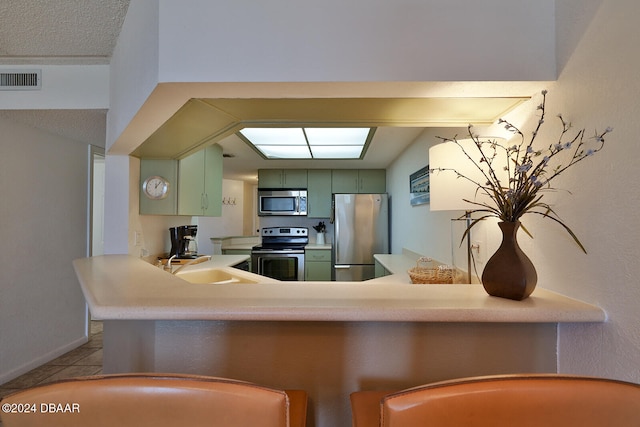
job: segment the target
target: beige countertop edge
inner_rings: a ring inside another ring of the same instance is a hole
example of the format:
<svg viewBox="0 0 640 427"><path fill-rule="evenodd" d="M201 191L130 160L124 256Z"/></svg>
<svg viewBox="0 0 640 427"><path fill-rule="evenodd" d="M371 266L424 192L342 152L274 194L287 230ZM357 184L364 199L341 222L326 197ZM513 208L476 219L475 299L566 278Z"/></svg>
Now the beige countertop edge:
<svg viewBox="0 0 640 427"><path fill-rule="evenodd" d="M387 275L384 281L350 282L280 282L266 278L258 284L202 285L189 283L139 259L128 255L107 255L75 260L73 265L93 316L103 320L226 320L283 321L372 321L543 323L606 322L606 313L598 307L560 295L539 287L525 301L514 301L492 297L486 294L480 285L415 285L399 282ZM184 268L220 268L237 263L241 255L233 256L215 256L212 261Z"/></svg>
<svg viewBox="0 0 640 427"><path fill-rule="evenodd" d="M332 249L332 245L330 244L325 244L319 245L314 242L311 242L305 246L305 249L320 250L330 250Z"/></svg>

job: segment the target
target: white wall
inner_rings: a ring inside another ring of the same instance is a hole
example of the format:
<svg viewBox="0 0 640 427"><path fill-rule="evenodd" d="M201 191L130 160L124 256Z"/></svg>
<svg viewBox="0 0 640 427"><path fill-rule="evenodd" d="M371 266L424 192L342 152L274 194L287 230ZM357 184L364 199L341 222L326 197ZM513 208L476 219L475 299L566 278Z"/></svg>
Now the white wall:
<svg viewBox="0 0 640 427"><path fill-rule="evenodd" d="M222 217L202 217L194 218L194 224L198 224L198 234L197 238L198 246L198 252L202 254L213 254L213 244L210 238L214 237L243 236L244 208L244 182L235 180L223 180L223 186L222 195L225 202L222 206Z"/></svg>
<svg viewBox="0 0 640 427"><path fill-rule="evenodd" d="M42 85L40 90L14 91L3 91L0 100L0 109L15 110L40 109L103 109L109 107L109 65L22 65L16 66L2 65L3 70L11 69L16 70L41 70Z"/></svg>
<svg viewBox="0 0 640 427"><path fill-rule="evenodd" d="M130 166L128 156L109 153L109 149L156 86L158 81L158 2L134 2L129 5L119 38L120 42L115 47L110 66L110 108L107 116L105 194L105 237L104 250L106 254L129 253L134 231L129 223L131 201L137 196L129 191L130 180L135 182L135 176L130 177Z"/></svg>
<svg viewBox="0 0 640 427"><path fill-rule="evenodd" d="M426 129L417 138L410 147L397 158L387 170L387 179L388 191L392 196L391 203L392 226L391 230L392 244L392 253L400 254L403 248L425 255L446 263L450 263L451 254L450 233L450 219L455 217L455 213L447 212L430 212L430 204L425 204L414 206L410 206L409 179L410 175L429 164L428 150L430 146L438 142L435 135L450 136L441 132L449 132L456 133L456 129L438 131L434 129Z"/></svg>
<svg viewBox="0 0 640 427"><path fill-rule="evenodd" d="M119 37L118 42L115 47L110 65L110 107L107 124L107 130L106 149L108 150L116 139L123 131L158 83L158 40L159 36L158 19L158 2L149 1L141 2L134 1L129 4Z"/></svg>
<svg viewBox="0 0 640 427"><path fill-rule="evenodd" d="M640 262L639 229L637 225L640 220L640 179L638 171L640 148L638 143L640 106L638 102L640 63L636 45L640 32L635 18L640 14L640 3L601 0L599 8L589 7L595 13L588 27L582 28L562 27L562 23L574 23L576 11L582 8L582 1L572 0L558 3L559 46L574 43L575 51L566 50L559 63L565 64L556 85L550 88L550 100L555 112L562 112L579 128L586 127L588 136L610 125L614 128L603 151L563 176L562 186L572 191L573 195L562 194L558 202L559 213L581 238L590 255L582 255L556 228L545 227L535 239L541 243L533 254L541 266L538 270L541 284L562 293L597 304L607 311L608 323L585 327L566 325L560 328L559 355L559 369L564 372L601 375L640 382L640 317L637 312L640 302ZM577 29L584 33L578 43L573 41Z"/></svg>
<svg viewBox="0 0 640 427"><path fill-rule="evenodd" d="M475 2L464 0L398 0L391 2L387 0L328 0L321 2L292 2L288 0L272 0L268 2L245 0L221 1L191 0L187 9L180 1L162 1L160 7L160 81L276 82L319 81L441 81L464 80L548 80L556 77L553 0L526 1L490 0Z"/></svg>
<svg viewBox="0 0 640 427"><path fill-rule="evenodd" d="M87 242L88 146L5 120L0 119L3 137L0 146L0 231L3 241L0 249L0 383L7 381L66 352L86 341L86 305L72 266L72 259L87 256Z"/></svg>
<svg viewBox="0 0 640 427"><path fill-rule="evenodd" d="M105 163L103 149L97 153L92 151L91 155L92 161L92 170L91 183L92 191L90 203L91 203L91 227L90 234L91 256L103 255L104 251L104 203L105 197L104 193L105 187Z"/></svg>

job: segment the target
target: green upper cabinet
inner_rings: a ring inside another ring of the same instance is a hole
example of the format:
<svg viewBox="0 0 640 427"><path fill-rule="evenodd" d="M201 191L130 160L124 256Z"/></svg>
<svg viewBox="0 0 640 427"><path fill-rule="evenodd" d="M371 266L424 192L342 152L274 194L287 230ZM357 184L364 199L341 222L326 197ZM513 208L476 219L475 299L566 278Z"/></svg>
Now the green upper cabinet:
<svg viewBox="0 0 640 427"><path fill-rule="evenodd" d="M332 194L331 180L332 174L330 169L320 170L310 169L308 172L308 187L307 185L308 195L307 205L308 213L308 217L313 218L325 218L330 217L331 212Z"/></svg>
<svg viewBox="0 0 640 427"><path fill-rule="evenodd" d="M382 169L340 170L332 170L332 177L331 184L333 193L386 193L386 171Z"/></svg>
<svg viewBox="0 0 640 427"><path fill-rule="evenodd" d="M331 183L332 189L332 193L357 193L358 185L358 170L351 169L349 170L332 170L332 178Z"/></svg>
<svg viewBox="0 0 640 427"><path fill-rule="evenodd" d="M179 176L178 215L207 216L222 216L222 197L223 165L222 148L215 143L179 161Z"/></svg>
<svg viewBox="0 0 640 427"><path fill-rule="evenodd" d="M358 171L359 179L358 186L359 184L358 193L386 193L386 171L382 169L363 169Z"/></svg>
<svg viewBox="0 0 640 427"><path fill-rule="evenodd" d="M140 179L139 214L166 215L177 215L178 167L178 162L173 160L140 159ZM166 182L166 193L158 192L156 196L146 194L144 190L146 181L150 178L154 179L157 177Z"/></svg>
<svg viewBox="0 0 640 427"><path fill-rule="evenodd" d="M284 188L307 189L307 169L258 169L258 188Z"/></svg>

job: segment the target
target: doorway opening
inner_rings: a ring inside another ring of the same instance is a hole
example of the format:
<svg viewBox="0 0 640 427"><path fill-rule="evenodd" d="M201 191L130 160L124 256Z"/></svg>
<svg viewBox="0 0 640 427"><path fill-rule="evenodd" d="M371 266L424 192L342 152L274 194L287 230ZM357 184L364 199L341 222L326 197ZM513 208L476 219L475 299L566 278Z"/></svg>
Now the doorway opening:
<svg viewBox="0 0 640 427"><path fill-rule="evenodd" d="M104 150L100 148L91 146L90 150L89 205L89 233L88 256L97 256L104 254L104 211L105 189L105 157Z"/></svg>

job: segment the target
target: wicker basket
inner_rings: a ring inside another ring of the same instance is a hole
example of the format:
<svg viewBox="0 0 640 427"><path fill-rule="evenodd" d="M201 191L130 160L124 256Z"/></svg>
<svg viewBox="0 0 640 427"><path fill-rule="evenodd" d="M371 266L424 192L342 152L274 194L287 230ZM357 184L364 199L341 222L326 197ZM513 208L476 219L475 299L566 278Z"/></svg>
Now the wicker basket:
<svg viewBox="0 0 640 427"><path fill-rule="evenodd" d="M408 273L413 284L452 284L454 280L454 268L447 265L439 265L430 258L426 257L422 257L417 260L416 267L409 269Z"/></svg>

